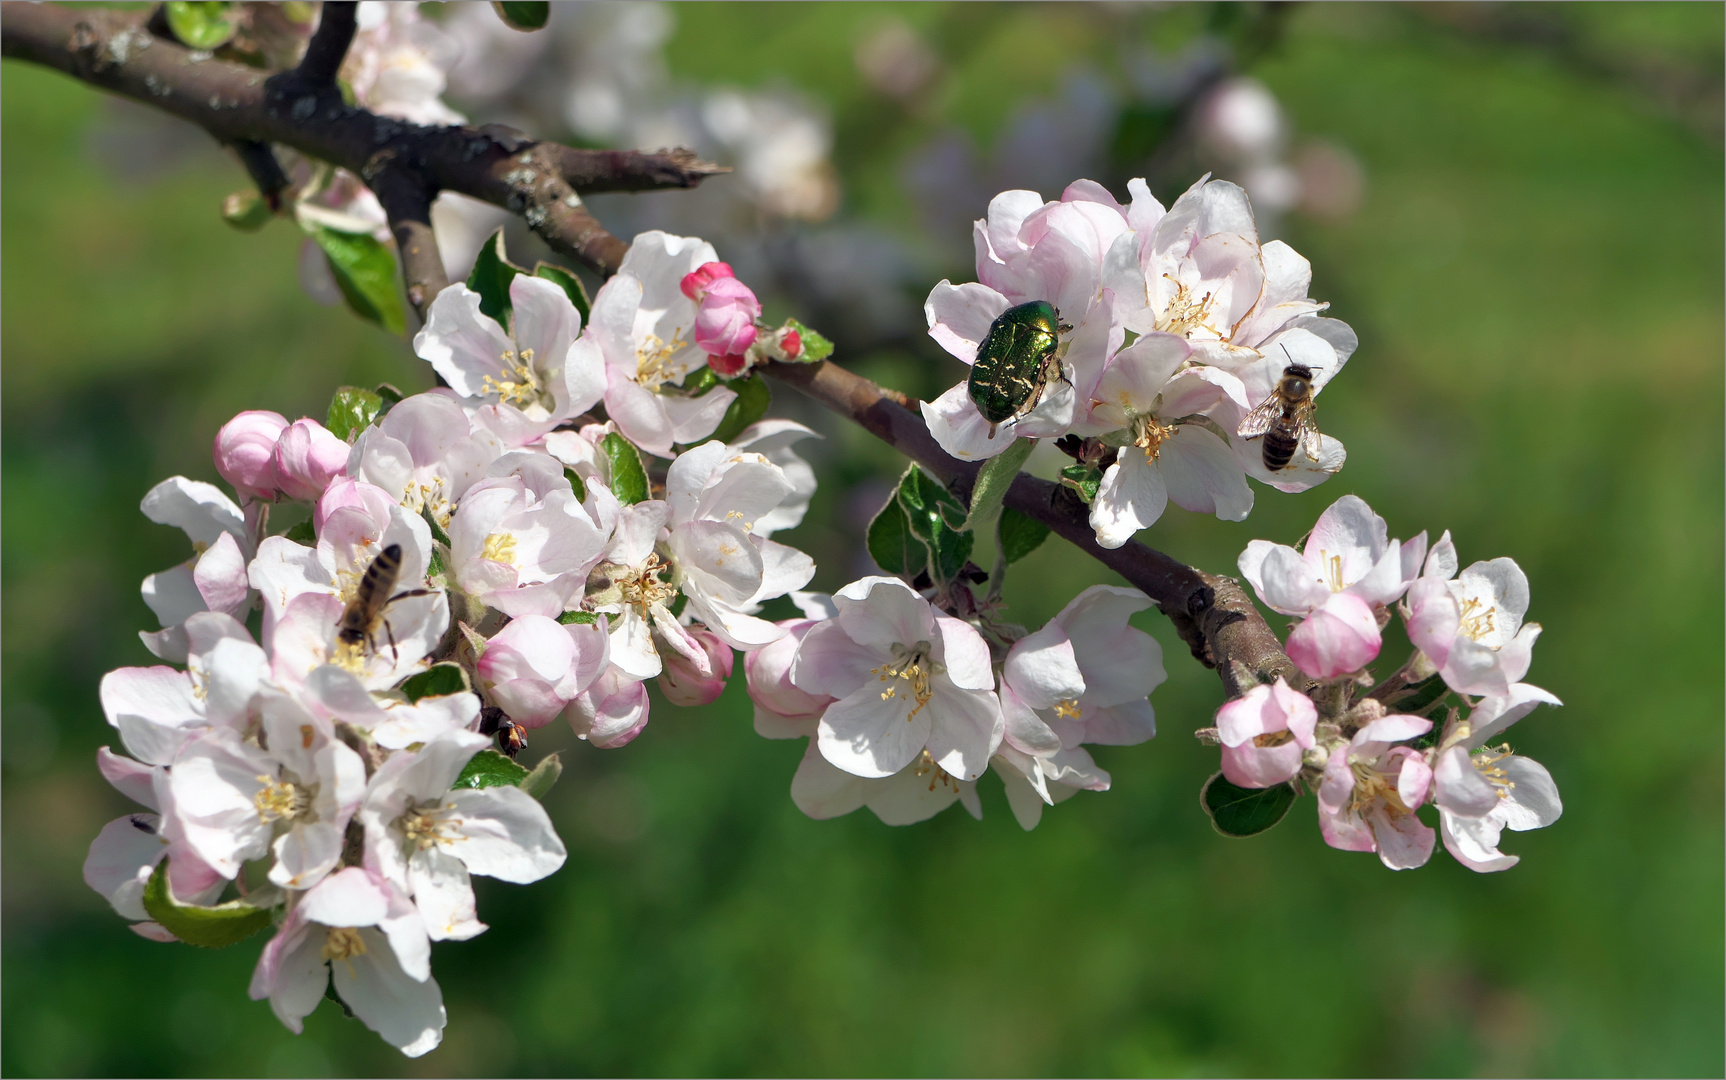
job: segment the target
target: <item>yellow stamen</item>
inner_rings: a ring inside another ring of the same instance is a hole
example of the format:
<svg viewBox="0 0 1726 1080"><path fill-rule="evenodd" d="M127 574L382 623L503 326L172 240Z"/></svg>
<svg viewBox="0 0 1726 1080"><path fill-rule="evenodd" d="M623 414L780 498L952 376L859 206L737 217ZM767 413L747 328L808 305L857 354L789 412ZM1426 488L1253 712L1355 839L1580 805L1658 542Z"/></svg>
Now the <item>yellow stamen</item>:
<svg viewBox="0 0 1726 1080"><path fill-rule="evenodd" d="M514 350L504 352L500 357L504 375L514 378L496 379L489 375L482 377L482 394L497 394L501 402L512 403L522 407L541 401L545 392L532 366L534 351L530 348L521 350L519 356Z"/></svg>
<svg viewBox="0 0 1726 1080"><path fill-rule="evenodd" d="M1171 298L1163 315L1154 326L1156 330L1184 336L1195 327L1204 326L1215 331L1208 323L1213 294L1207 293L1196 299L1188 287L1165 273L1164 278L1174 283L1177 290L1176 296Z"/></svg>
<svg viewBox="0 0 1726 1080"><path fill-rule="evenodd" d="M1063 719L1077 719L1082 718L1082 711L1076 699L1070 698L1055 702L1054 709L1057 717Z"/></svg>
<svg viewBox="0 0 1726 1080"><path fill-rule="evenodd" d="M657 553L651 553L641 566L615 582L622 593L622 603L637 608L645 619L650 607L675 595L678 587L663 580L659 574L668 567L661 562Z"/></svg>
<svg viewBox="0 0 1726 1080"><path fill-rule="evenodd" d="M355 974L350 957L365 955L368 950L357 928L343 927L332 927L328 931L324 945L320 948L320 957L327 961L340 960L347 964L350 975Z"/></svg>
<svg viewBox="0 0 1726 1080"><path fill-rule="evenodd" d="M255 778L263 785L254 796L254 805L258 813L260 823L268 823L278 820L290 820L300 816L309 808L310 800L307 792L292 783L274 778L266 774L260 774Z"/></svg>
<svg viewBox="0 0 1726 1080"><path fill-rule="evenodd" d="M1480 599L1471 597L1463 600L1460 606L1461 622L1461 630L1472 640L1477 641L1494 632L1496 608L1490 605L1484 605Z"/></svg>
<svg viewBox="0 0 1726 1080"><path fill-rule="evenodd" d="M1176 431L1176 426L1166 426L1159 423L1154 415L1147 414L1134 417L1133 421L1134 445L1143 449L1147 461L1154 461L1158 457L1161 444L1171 437Z"/></svg>
<svg viewBox="0 0 1726 1080"><path fill-rule="evenodd" d="M462 823L462 819L449 817L446 812L455 810L454 804L432 804L412 809L400 818L397 823L408 843L422 850L441 844L453 843L464 838L456 831Z"/></svg>
<svg viewBox="0 0 1726 1080"><path fill-rule="evenodd" d="M930 660L931 644L927 641L919 641L913 649L897 643L892 646L892 662L872 669L871 673L877 675L880 681L894 684L880 694L881 700L886 701L895 697L899 680L907 682L915 704L906 717L910 722L933 697L928 681L932 676L944 673L944 666Z"/></svg>
<svg viewBox="0 0 1726 1080"><path fill-rule="evenodd" d="M1346 586L1343 578L1342 561L1339 555L1331 555L1321 549L1320 554L1320 560L1323 567L1327 582L1332 592L1341 592Z"/></svg>
<svg viewBox="0 0 1726 1080"><path fill-rule="evenodd" d="M919 777L930 776L929 791L933 792L937 786L950 786L956 793L958 789L958 781L935 762L927 749L923 749L913 764L913 775Z"/></svg>
<svg viewBox="0 0 1726 1080"><path fill-rule="evenodd" d="M649 390L657 390L663 383L681 378L689 369L689 364L674 362L672 357L684 348L683 328L676 328L669 343L655 335L649 333L637 350L638 367L637 380L638 384Z"/></svg>
<svg viewBox="0 0 1726 1080"><path fill-rule="evenodd" d="M514 535L506 532L499 532L488 535L484 542L482 553L482 559L515 565L517 541Z"/></svg>

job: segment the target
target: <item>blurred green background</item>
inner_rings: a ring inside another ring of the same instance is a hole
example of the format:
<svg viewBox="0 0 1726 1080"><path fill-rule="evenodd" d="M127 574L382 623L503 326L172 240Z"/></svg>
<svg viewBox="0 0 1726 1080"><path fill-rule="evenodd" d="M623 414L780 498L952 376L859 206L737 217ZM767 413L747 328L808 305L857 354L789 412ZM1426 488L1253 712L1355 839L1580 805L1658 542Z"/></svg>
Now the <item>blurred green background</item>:
<svg viewBox="0 0 1726 1080"><path fill-rule="evenodd" d="M152 661L134 634L156 625L137 594L141 577L185 558L183 536L136 513L143 492L172 473L216 481L207 448L218 425L245 407L319 416L338 383L432 385L404 344L301 293L291 225L242 236L219 223L218 204L245 176L202 135L115 105L64 77L9 61L3 65L3 310L3 1020L6 1075L937 1074L1722 1074L1722 293L1721 4L1457 8L1310 5L1290 10L1247 68L1278 95L1297 134L1346 149L1365 180L1357 207L1328 215L1291 213L1277 230L1315 264L1315 294L1358 330L1363 347L1324 402L1321 423L1351 449L1342 475L1299 497L1262 489L1252 518L1232 524L1172 511L1144 539L1202 567L1226 572L1249 538L1292 542L1336 496L1357 492L1389 520L1393 536L1452 529L1465 561L1511 554L1528 573L1543 636L1529 678L1566 700L1511 733L1558 780L1568 811L1551 829L1506 837L1521 866L1477 876L1444 855L1406 874L1323 846L1306 800L1274 831L1244 842L1213 834L1195 798L1216 757L1186 733L1207 723L1221 691L1156 617L1172 678L1154 696L1163 734L1145 747L1099 750L1116 788L1065 802L1024 834L989 779L981 824L954 809L921 826L888 829L864 811L830 823L805 820L786 796L801 744L756 738L741 684L705 711L664 708L626 750L596 751L548 727L528 755L560 747L570 768L546 802L572 854L561 873L530 887L479 885L487 935L434 950L451 1020L442 1048L410 1062L326 1003L296 1039L244 991L262 939L216 953L138 939L79 878L89 839L128 806L92 768L95 748L115 741L96 703L103 671ZM1218 20L1215 10L943 5L895 9L939 51L946 81L923 110L905 110L862 84L851 51L878 7L710 5L676 8L671 70L707 81L791 86L832 111L842 219L886 233L915 231L896 162L931 124L956 125L986 145L1015 107L1047 97L1075 64L1113 79L1123 34L1166 35L1169 51ZM825 590L854 577L857 509L899 470L894 456L830 421L810 523L785 537L816 554ZM838 360L931 397L957 378L913 319L863 356L840 337ZM1007 585L1016 615L1035 625L1105 573L1052 540ZM971 280L962 225L954 261L927 267L908 311L939 276ZM1153 177L1165 203L1193 179ZM1134 175L1131 139L1107 182Z"/></svg>

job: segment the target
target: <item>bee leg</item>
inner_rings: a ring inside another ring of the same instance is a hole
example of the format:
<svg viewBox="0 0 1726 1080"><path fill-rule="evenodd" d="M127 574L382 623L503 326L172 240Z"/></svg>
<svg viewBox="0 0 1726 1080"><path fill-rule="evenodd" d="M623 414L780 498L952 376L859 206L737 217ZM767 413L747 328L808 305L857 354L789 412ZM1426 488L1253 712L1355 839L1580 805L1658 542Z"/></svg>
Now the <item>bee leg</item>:
<svg viewBox="0 0 1726 1080"><path fill-rule="evenodd" d="M392 664L399 664L399 653L397 648L397 644L393 636L393 631L387 617L381 621L391 646L392 654Z"/></svg>
<svg viewBox="0 0 1726 1080"><path fill-rule="evenodd" d="M433 590L425 589L415 589L413 590L407 590L396 594L389 599L387 603L391 604L404 599L422 596L432 595Z"/></svg>

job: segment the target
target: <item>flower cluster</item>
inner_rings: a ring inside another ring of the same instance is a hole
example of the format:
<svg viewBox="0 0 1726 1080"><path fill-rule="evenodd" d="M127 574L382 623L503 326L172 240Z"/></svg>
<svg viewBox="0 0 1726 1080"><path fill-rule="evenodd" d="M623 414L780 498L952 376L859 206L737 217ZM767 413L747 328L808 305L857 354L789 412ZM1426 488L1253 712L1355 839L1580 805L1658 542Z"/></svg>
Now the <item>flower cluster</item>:
<svg viewBox="0 0 1726 1080"><path fill-rule="evenodd" d="M1247 195L1237 185L1206 177L1164 210L1142 179L1129 182L1131 202L1124 206L1094 181L1076 181L1051 203L1026 190L998 195L975 226L977 282L956 286L944 280L930 293L925 308L931 336L958 360L972 365L994 322L1013 306L1041 300L1054 306L1062 326L1057 353L1061 371L1020 416L994 426L984 419L963 382L921 408L931 433L948 453L968 461L992 457L1020 438L1070 437L1080 464L1074 483L1089 501L1098 544L1116 548L1160 518L1168 502L1227 520L1244 520L1254 503L1248 476L1284 491L1306 490L1340 470L1345 456L1341 442L1309 429L1286 467L1267 468L1260 442L1236 434L1245 415L1275 392L1286 367L1308 368L1314 396L1333 378L1356 348L1356 337L1347 325L1319 314L1327 305L1308 299L1311 265L1282 241L1260 242Z"/></svg>
<svg viewBox="0 0 1726 1080"><path fill-rule="evenodd" d="M1265 605L1300 620L1287 638L1288 657L1316 684L1309 696L1283 681L1257 686L1218 710L1214 735L1222 747L1222 779L1238 788L1269 790L1287 798L1291 780L1316 791L1323 837L1334 848L1376 852L1391 869L1417 868L1429 859L1438 834L1457 860L1477 871L1507 870L1519 857L1498 851L1502 831L1541 828L1556 820L1563 808L1548 770L1494 740L1539 704L1561 704L1550 692L1523 681L1541 626L1524 620L1529 604L1528 579L1512 559L1500 558L1462 568L1448 531L1428 551L1426 533L1404 542L1388 538L1387 523L1352 494L1337 501L1320 517L1302 550L1254 540L1239 558L1240 570ZM1361 697L1364 667L1376 658L1394 604L1416 650L1401 670ZM1438 833L1415 814L1428 801L1437 807Z"/></svg>
<svg viewBox="0 0 1726 1080"><path fill-rule="evenodd" d="M1166 678L1158 642L1128 624L1129 616L1151 605L1142 592L1109 586L1091 586L1034 634L984 618L960 619L946 612L897 577L874 576L855 581L834 595L798 594L804 618L782 622L786 636L746 658L747 685L755 707L755 729L766 738L809 738L808 748L792 782L792 799L813 818L836 817L866 805L888 825L925 820L958 800L976 817L982 816L975 784L989 768L1001 777L1013 814L1026 830L1037 825L1043 808L1083 790L1107 791L1111 781L1083 745L1134 745L1155 736L1155 716L1147 695Z"/></svg>
<svg viewBox="0 0 1726 1080"><path fill-rule="evenodd" d="M813 432L792 422L740 417L705 363L713 344L684 280L722 265L703 241L651 232L639 238L584 320L566 285L521 272L504 292L454 285L438 296L414 345L448 386L415 396L343 389L326 425L255 410L236 415L214 439L215 466L239 501L213 485L174 476L148 493L144 513L187 532L192 558L144 581L144 596L163 624L143 641L171 666L117 669L102 680L101 703L127 754L99 753L103 776L145 809L109 824L91 846L85 879L147 938L225 945L273 924L250 988L295 1032L331 986L353 1014L410 1057L437 1046L446 1022L429 943L480 934L470 874L531 883L560 868L566 853L538 800L560 769L554 754L532 771L513 762L531 732L561 718L594 747L624 746L649 722L649 679L676 705L712 702L733 670L733 648L751 652L781 641L787 629L758 617L762 603L808 584L814 562L770 536L802 520L814 475L790 447ZM641 449L668 460L663 470L644 466Z"/></svg>

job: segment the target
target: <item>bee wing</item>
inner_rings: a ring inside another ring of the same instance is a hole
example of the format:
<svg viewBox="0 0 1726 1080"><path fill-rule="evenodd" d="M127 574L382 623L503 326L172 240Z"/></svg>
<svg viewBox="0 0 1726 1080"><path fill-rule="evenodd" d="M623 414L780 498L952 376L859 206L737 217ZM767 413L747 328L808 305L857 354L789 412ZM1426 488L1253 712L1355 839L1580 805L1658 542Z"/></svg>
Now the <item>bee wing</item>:
<svg viewBox="0 0 1726 1080"><path fill-rule="evenodd" d="M1321 459L1318 451L1321 444L1321 434L1315 423L1316 410L1309 399L1297 413L1297 424L1302 446L1306 455L1311 461L1318 463Z"/></svg>
<svg viewBox="0 0 1726 1080"><path fill-rule="evenodd" d="M1264 435L1271 427L1281 419L1283 410L1280 398L1273 394L1244 417L1237 429L1237 435L1242 438L1249 439Z"/></svg>

